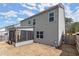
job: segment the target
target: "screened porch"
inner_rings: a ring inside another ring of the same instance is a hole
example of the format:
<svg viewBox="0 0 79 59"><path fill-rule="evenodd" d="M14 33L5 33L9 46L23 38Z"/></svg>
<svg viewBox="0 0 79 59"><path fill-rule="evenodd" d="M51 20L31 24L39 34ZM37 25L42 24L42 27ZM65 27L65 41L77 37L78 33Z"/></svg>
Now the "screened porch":
<svg viewBox="0 0 79 59"><path fill-rule="evenodd" d="M14 44L15 45L19 43L20 46L20 42L22 44L27 44L26 43L25 41L32 41L32 43L34 38L33 31L33 27L16 27L12 28L9 28L9 42L10 44ZM23 43L23 42L24 42L25 43Z"/></svg>

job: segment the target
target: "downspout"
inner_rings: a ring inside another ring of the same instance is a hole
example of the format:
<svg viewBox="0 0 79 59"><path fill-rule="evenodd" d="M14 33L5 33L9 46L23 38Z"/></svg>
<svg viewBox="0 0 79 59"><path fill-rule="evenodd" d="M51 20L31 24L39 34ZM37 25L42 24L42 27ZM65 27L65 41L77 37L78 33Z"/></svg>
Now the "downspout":
<svg viewBox="0 0 79 59"><path fill-rule="evenodd" d="M59 36L59 6L58 9L58 16L57 27L57 33L58 31L57 35L58 33L57 37L56 48L58 48L58 44Z"/></svg>

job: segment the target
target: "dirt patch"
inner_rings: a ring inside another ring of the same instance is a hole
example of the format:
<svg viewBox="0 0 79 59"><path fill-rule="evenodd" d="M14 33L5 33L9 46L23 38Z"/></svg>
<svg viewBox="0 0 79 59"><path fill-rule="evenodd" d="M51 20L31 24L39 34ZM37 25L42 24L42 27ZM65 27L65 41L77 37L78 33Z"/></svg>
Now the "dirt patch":
<svg viewBox="0 0 79 59"><path fill-rule="evenodd" d="M8 55L17 56L15 55L22 56L28 55L33 56L43 56L41 55L46 56L59 56L60 55L62 51L54 48L55 47L53 47L46 45L35 43L31 44L18 47L12 47L7 44L3 45L4 44L0 44L1 45L5 46L5 48L2 48L6 50L1 50L0 53L0 55Z"/></svg>
<svg viewBox="0 0 79 59"><path fill-rule="evenodd" d="M64 44L58 49L54 48L54 47L42 44L36 43L31 44L18 47L15 47L6 43L0 43L0 55L4 56L2 55L7 56L74 56L78 55L78 53L75 46L66 44Z"/></svg>
<svg viewBox="0 0 79 59"><path fill-rule="evenodd" d="M75 46L75 45L63 44L60 48L60 50L62 50L61 56L78 56L79 55L77 50Z"/></svg>

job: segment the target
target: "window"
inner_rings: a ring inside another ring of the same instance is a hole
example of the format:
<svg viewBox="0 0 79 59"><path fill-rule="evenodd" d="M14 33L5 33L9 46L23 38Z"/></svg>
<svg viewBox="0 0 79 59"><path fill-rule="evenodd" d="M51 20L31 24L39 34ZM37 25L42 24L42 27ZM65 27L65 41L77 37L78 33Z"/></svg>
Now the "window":
<svg viewBox="0 0 79 59"><path fill-rule="evenodd" d="M43 31L37 31L37 38L43 38Z"/></svg>
<svg viewBox="0 0 79 59"><path fill-rule="evenodd" d="M39 31L37 31L37 38L39 38Z"/></svg>
<svg viewBox="0 0 79 59"><path fill-rule="evenodd" d="M54 20L54 12L53 12L49 14L49 22L55 21Z"/></svg>
<svg viewBox="0 0 79 59"><path fill-rule="evenodd" d="M43 31L40 31L40 38L43 38Z"/></svg>
<svg viewBox="0 0 79 59"><path fill-rule="evenodd" d="M36 21L35 23L35 19L33 19L33 25L35 25Z"/></svg>
<svg viewBox="0 0 79 59"><path fill-rule="evenodd" d="M29 22L28 20L28 24L31 24L30 20Z"/></svg>

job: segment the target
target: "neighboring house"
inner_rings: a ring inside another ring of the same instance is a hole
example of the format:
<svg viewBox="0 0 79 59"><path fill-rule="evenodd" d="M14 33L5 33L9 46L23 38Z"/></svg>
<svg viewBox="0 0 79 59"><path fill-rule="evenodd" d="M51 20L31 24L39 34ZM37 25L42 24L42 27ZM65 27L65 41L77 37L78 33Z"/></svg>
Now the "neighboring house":
<svg viewBox="0 0 79 59"><path fill-rule="evenodd" d="M60 46L62 38L62 37L65 33L65 20L64 7L62 4L58 4L58 5L52 7L47 10L44 11L30 17L20 22L22 28L22 26L32 26L33 27L34 37L34 42L36 42L50 45L55 46L55 47Z"/></svg>
<svg viewBox="0 0 79 59"><path fill-rule="evenodd" d="M13 24L15 25L11 25L4 27L0 28L0 41L4 41L7 42L8 41L10 36L9 35L9 30L7 29L20 26L20 24Z"/></svg>
<svg viewBox="0 0 79 59"><path fill-rule="evenodd" d="M0 41L6 41L4 42L8 41L8 33L5 28L5 27L1 28L0 29Z"/></svg>

